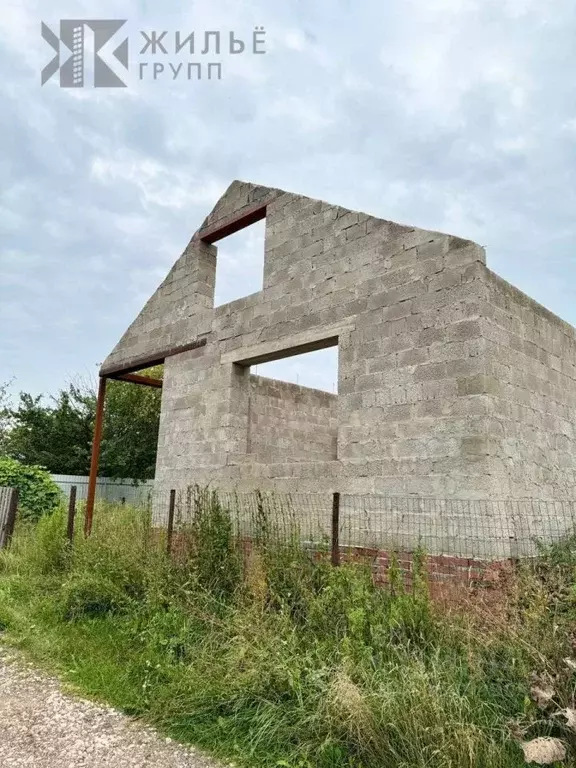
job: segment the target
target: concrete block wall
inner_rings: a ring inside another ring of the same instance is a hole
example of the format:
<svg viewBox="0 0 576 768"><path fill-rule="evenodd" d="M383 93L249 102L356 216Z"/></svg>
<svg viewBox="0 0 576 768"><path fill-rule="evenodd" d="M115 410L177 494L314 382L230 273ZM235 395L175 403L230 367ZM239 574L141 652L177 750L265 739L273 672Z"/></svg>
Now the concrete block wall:
<svg viewBox="0 0 576 768"><path fill-rule="evenodd" d="M491 557L512 557L520 545L525 549L533 544L523 528L518 526L518 512L525 513L525 508L517 509L510 503L479 499L442 499L422 497L392 497L377 495L351 495L344 492L340 498L340 541L342 545L360 546L372 549L387 549L398 552L413 552L420 546L430 555L454 553L464 557L480 560ZM548 534L553 530L548 507L543 512L542 519ZM569 527L571 509L562 516L563 531ZM530 516L531 523L535 521L535 516Z"/></svg>
<svg viewBox="0 0 576 768"><path fill-rule="evenodd" d="M173 487L183 487L187 478L193 477L196 467L203 467L202 473L209 472L214 468L227 463L227 451L233 447L238 451L246 448L244 434L244 445L236 446L237 433L234 417L230 410L230 397L232 377L231 366L221 366L217 348L208 345L170 358L165 362L160 423L156 479L161 481L156 485L162 489L162 477Z"/></svg>
<svg viewBox="0 0 576 768"><path fill-rule="evenodd" d="M157 479L161 483L183 478L209 479L218 484L253 488L255 484L287 490L333 490L341 480L354 492L370 493L448 495L485 495L491 492L475 452L477 438L485 435L487 414L481 401L467 390L468 382L485 371L478 321L484 251L474 244L450 236L402 226L287 193L278 193L267 208L264 290L215 309L206 348L168 360ZM250 378L245 376L248 361L272 349L281 352L333 336L338 339L339 357L338 437L336 463L322 461L315 467L293 467L290 452L251 456L247 440L249 429ZM181 412L194 401L200 410ZM173 378L171 371L181 368L185 372Z"/></svg>
<svg viewBox="0 0 576 768"><path fill-rule="evenodd" d="M235 181L230 186L226 192L220 199L206 218L197 232L193 239L199 240L203 231L219 225L233 215L242 215L256 206L269 202L282 193L282 191L245 182Z"/></svg>
<svg viewBox="0 0 576 768"><path fill-rule="evenodd" d="M103 370L129 364L144 356L150 356L170 348L185 344L210 331L214 301L216 265L216 247L192 239L165 279L124 334L103 365Z"/></svg>
<svg viewBox="0 0 576 768"><path fill-rule="evenodd" d="M337 396L326 392L285 382L278 381L255 375L250 375L250 386L247 455L256 462L263 463L294 461L331 461L336 459L337 433L338 429L337 412Z"/></svg>
<svg viewBox="0 0 576 768"><path fill-rule="evenodd" d="M485 270L486 300L482 313L482 334L486 347L486 377L478 383L490 403L490 416L484 451L503 497L527 496L536 499L572 499L576 483L576 330L491 271Z"/></svg>
<svg viewBox="0 0 576 768"><path fill-rule="evenodd" d="M572 492L576 463L573 440L576 350L575 331L487 270L484 250L474 243L445 234L407 227L290 193L235 181L193 238L171 274L111 355L114 361L130 360L135 351L203 339L206 346L166 358L156 482L159 489L178 488L198 481L225 489L331 493L484 499L545 494L548 498ZM299 419L292 434L285 432L283 410L295 390L274 383L285 395L272 408L270 387L250 376L250 366L262 361L337 343L339 356L336 453L326 451L326 430L317 429L322 449L311 438L301 447ZM263 291L213 309L213 294L217 248L202 243L202 233L263 201L267 203ZM494 533L497 539L508 536L504 527Z"/></svg>

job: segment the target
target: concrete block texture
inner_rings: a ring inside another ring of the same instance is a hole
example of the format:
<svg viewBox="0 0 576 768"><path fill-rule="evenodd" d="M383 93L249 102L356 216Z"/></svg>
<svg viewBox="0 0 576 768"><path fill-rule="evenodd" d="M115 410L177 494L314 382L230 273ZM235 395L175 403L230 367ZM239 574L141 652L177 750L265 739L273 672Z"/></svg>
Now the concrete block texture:
<svg viewBox="0 0 576 768"><path fill-rule="evenodd" d="M266 463L293 461L331 461L337 458L337 433L338 429L337 396L326 392L257 376L251 375L249 385L247 456L255 462Z"/></svg>
<svg viewBox="0 0 576 768"><path fill-rule="evenodd" d="M560 498L572 494L576 473L576 331L488 270L484 250L474 243L451 235L401 225L284 191L235 181L215 206L169 274L103 365L126 365L142 356L203 340L204 347L166 356L156 480L159 489L180 488L195 482L225 489L274 489L278 491L429 496L468 499L523 497ZM267 207L263 291L213 309L217 246L204 242L203 233L226 229L258 207ZM338 346L338 397L250 375L250 365L328 346Z"/></svg>

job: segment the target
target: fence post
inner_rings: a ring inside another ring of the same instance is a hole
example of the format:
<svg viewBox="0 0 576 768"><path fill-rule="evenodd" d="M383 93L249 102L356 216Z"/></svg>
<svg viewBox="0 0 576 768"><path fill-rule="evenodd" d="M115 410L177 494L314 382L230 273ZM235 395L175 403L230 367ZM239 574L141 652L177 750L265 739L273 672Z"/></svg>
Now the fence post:
<svg viewBox="0 0 576 768"><path fill-rule="evenodd" d="M174 489L170 491L170 495L168 517L167 542L167 554L170 555L171 553L173 532L175 503L176 492Z"/></svg>
<svg viewBox="0 0 576 768"><path fill-rule="evenodd" d="M71 544L73 540L76 506L77 486L73 485L70 489L69 503L68 508L67 531L67 537Z"/></svg>
<svg viewBox="0 0 576 768"><path fill-rule="evenodd" d="M12 492L7 514L4 532L4 540L3 545L6 549L10 544L14 530L17 513L18 502L19 498L19 489L15 488Z"/></svg>
<svg viewBox="0 0 576 768"><path fill-rule="evenodd" d="M340 496L339 492L333 492L332 515L332 539L331 562L333 566L340 566L339 528Z"/></svg>

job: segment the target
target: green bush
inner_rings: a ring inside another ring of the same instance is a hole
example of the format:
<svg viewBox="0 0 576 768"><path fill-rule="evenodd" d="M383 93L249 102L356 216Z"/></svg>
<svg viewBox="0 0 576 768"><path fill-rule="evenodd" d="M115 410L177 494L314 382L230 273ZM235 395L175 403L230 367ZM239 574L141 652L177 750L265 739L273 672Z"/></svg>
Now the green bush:
<svg viewBox="0 0 576 768"><path fill-rule="evenodd" d="M19 513L22 518L34 521L45 515L50 514L58 507L62 497L61 491L44 468L33 465L26 465L9 457L0 457L0 486L17 488L19 492Z"/></svg>

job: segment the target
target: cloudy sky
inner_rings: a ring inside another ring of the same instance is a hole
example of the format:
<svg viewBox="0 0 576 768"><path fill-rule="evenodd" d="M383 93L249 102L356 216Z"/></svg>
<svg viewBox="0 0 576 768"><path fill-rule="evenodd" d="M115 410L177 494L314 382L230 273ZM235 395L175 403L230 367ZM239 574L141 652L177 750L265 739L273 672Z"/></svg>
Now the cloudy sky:
<svg viewBox="0 0 576 768"><path fill-rule="evenodd" d="M571 0L353 0L238 0L51 2L4 0L0 12L1 113L0 117L0 382L14 378L13 391L53 392L75 376L93 373L186 245L193 232L232 179L237 178L290 190L412 225L453 233L476 241L487 247L489 266L567 320L576 324L576 4ZM125 18L131 45L127 89L63 89L56 77L41 88L40 73L53 54L40 34L41 19L57 32L61 18ZM169 55L153 59L140 54L140 30L167 30L173 46L174 34L221 30L225 50L230 30L249 42L255 26L266 28L266 55ZM262 229L220 243L217 297L218 303L255 291L261 278ZM138 79L140 61L187 62L222 61L222 80L173 80L171 73ZM332 390L335 371L332 351L312 359L274 364L277 376Z"/></svg>

